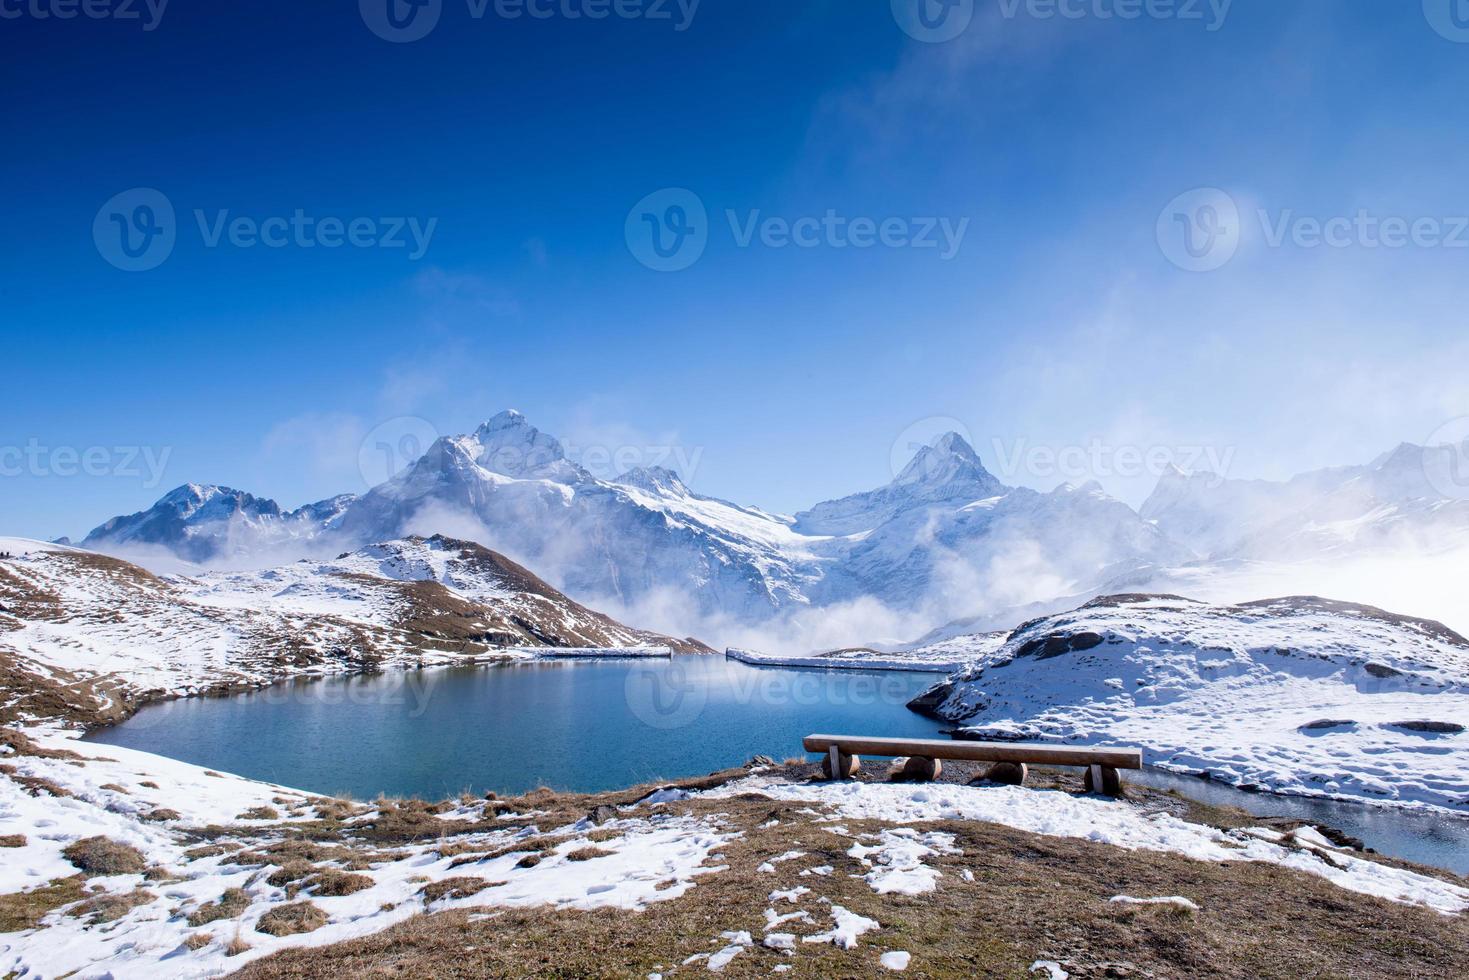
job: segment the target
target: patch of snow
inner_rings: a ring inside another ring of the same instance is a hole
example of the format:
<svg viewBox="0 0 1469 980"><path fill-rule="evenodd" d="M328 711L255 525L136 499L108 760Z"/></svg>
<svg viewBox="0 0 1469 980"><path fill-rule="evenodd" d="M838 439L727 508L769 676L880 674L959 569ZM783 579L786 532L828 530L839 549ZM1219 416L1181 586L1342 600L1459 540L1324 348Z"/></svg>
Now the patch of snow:
<svg viewBox="0 0 1469 980"><path fill-rule="evenodd" d="M1111 903L1135 905L1172 905L1192 911L1199 911L1199 906L1187 897L1175 896L1141 898L1123 895L1119 895L1108 899Z"/></svg>
<svg viewBox="0 0 1469 980"><path fill-rule="evenodd" d="M855 913L839 905L832 905L831 912L833 927L828 931L803 938L803 943L829 943L843 949L851 950L858 945L857 939L867 932L880 927L878 922Z"/></svg>
<svg viewBox="0 0 1469 980"><path fill-rule="evenodd" d="M892 951L883 953L879 959L880 965L886 969L897 972L901 972L906 970L911 960L911 954L905 951Z"/></svg>

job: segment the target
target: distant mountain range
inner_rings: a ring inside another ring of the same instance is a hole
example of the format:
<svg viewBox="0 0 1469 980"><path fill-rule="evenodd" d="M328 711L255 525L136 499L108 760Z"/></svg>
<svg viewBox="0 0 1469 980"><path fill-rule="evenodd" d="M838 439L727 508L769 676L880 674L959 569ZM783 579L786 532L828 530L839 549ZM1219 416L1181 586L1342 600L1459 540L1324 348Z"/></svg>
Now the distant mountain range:
<svg viewBox="0 0 1469 980"><path fill-rule="evenodd" d="M478 541L533 568L556 586L592 604L628 608L670 597L691 615L740 624L770 623L787 614L872 599L891 609L921 613L931 622L1138 587L1163 570L1223 559L1319 557L1414 538L1447 544L1469 542L1469 501L1446 497L1448 450L1404 446L1367 465L1314 472L1284 483L1226 480L1211 474L1168 473L1139 513L1092 483L1044 492L1007 486L992 475L966 440L951 432L921 450L892 483L784 517L695 493L670 469L635 469L613 480L600 480L567 458L560 443L515 412L504 412L467 435L441 438L400 474L360 496L341 495L288 512L272 501L220 486L191 484L170 492L146 512L111 519L89 534L82 547L127 556L155 548L191 562L241 567L354 550L379 541L444 532Z"/></svg>

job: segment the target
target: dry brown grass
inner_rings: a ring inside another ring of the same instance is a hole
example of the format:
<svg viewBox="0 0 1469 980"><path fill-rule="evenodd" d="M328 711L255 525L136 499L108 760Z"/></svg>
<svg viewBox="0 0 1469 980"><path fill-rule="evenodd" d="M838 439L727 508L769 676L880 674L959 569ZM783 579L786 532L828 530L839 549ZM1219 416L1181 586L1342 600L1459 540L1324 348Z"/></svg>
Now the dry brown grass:
<svg viewBox="0 0 1469 980"><path fill-rule="evenodd" d="M32 797L40 797L42 794L58 798L71 798L75 795L51 780L44 777L22 774L13 766L6 764L0 764L0 774L8 778Z"/></svg>
<svg viewBox="0 0 1469 980"><path fill-rule="evenodd" d="M168 808L160 807L152 810L142 815L141 819L147 822L166 822L177 821L183 818L178 811Z"/></svg>
<svg viewBox="0 0 1469 980"><path fill-rule="evenodd" d="M84 876L79 875L54 881L30 891L0 895L0 933L10 933L35 928L44 916L55 910L85 898Z"/></svg>
<svg viewBox="0 0 1469 980"><path fill-rule="evenodd" d="M198 933L189 936L184 940L183 945L191 951L197 951L207 947L213 943L213 937L206 933Z"/></svg>
<svg viewBox="0 0 1469 980"><path fill-rule="evenodd" d="M491 883L483 879L471 877L454 877L437 881L425 886L421 891L426 904L431 904L445 898L457 899L470 897L491 886Z"/></svg>
<svg viewBox="0 0 1469 980"><path fill-rule="evenodd" d="M244 980L331 975L371 977L621 977L667 971L692 955L719 948L721 931L740 928L761 936L769 891L806 884L814 893L780 911L809 910L816 922L786 927L806 935L830 926L822 897L882 923L852 951L801 942L792 958L756 946L741 953L722 974L731 977L767 976L778 963L792 963L795 977L878 976L880 953L901 948L914 954L911 975L936 978L1025 977L1036 959L1058 960L1076 978L1115 976L1190 978L1407 977L1463 975L1469 967L1469 920L1347 892L1321 879L1267 864L1195 862L1175 854L1126 851L1082 840L1042 837L980 822L940 821L923 827L953 834L962 853L925 859L942 873L937 891L922 896L876 895L860 876L868 870L847 853L853 839L833 833L796 805L751 795L716 801L693 800L663 811L722 817L744 835L721 848L719 862L730 870L701 877L689 893L638 913L508 909L473 922L462 911L419 916L380 934L324 948L281 953L252 964L240 975ZM1251 820L1140 789L1133 804L1221 824ZM1191 915L1171 906L1117 906L1106 901L1114 894L1187 896L1202 907ZM628 793L593 798L539 794L540 808L581 816L592 801L617 805ZM1080 779L1069 773L1035 775L1038 792L1057 785L1074 792ZM759 864L795 846L809 857L779 864L775 875L755 871ZM842 821L852 834L874 833L886 826L879 821ZM832 876L799 878L801 868L832 864ZM956 769L953 782L973 775Z"/></svg>
<svg viewBox="0 0 1469 980"><path fill-rule="evenodd" d="M328 923L327 914L308 900L289 904L275 906L262 915L256 926L256 931L278 937L312 932Z"/></svg>
<svg viewBox="0 0 1469 980"><path fill-rule="evenodd" d="M187 919L189 925L196 928L221 919L234 918L244 913L252 903L249 896L242 888L230 888L223 893L220 899L213 903L200 906L188 914Z"/></svg>
<svg viewBox="0 0 1469 980"><path fill-rule="evenodd" d="M155 901L157 896L143 889L136 889L127 893L105 893L89 898L67 912L68 915L91 919L92 923L106 923L122 918L135 908Z"/></svg>
<svg viewBox="0 0 1469 980"><path fill-rule="evenodd" d="M25 835L16 834L14 835L0 835L0 848L19 848L27 845L27 839Z"/></svg>
<svg viewBox="0 0 1469 980"><path fill-rule="evenodd" d="M146 870L147 864L143 854L132 846L101 836L76 841L63 849L62 853L74 866L91 875L112 875L139 874Z"/></svg>
<svg viewBox="0 0 1469 980"><path fill-rule="evenodd" d="M566 860L576 862L588 861L603 857L613 856L615 852L592 846L588 846L573 850L566 855Z"/></svg>
<svg viewBox="0 0 1469 980"><path fill-rule="evenodd" d="M276 820L280 819L280 813L272 807L263 805L249 809L238 815L235 819L244 820Z"/></svg>
<svg viewBox="0 0 1469 980"><path fill-rule="evenodd" d="M186 850L183 854L184 858L191 861L228 854L237 851L242 850L244 845L237 843L215 843L213 844L203 845Z"/></svg>
<svg viewBox="0 0 1469 980"><path fill-rule="evenodd" d="M332 897L349 895L373 887L376 883L370 876L348 872L330 868L325 868L301 882L301 887L309 891L312 895Z"/></svg>
<svg viewBox="0 0 1469 980"><path fill-rule="evenodd" d="M73 750L57 750L44 748L23 732L8 728L0 728L0 746L7 747L15 756L30 756L39 758L81 761L84 757Z"/></svg>

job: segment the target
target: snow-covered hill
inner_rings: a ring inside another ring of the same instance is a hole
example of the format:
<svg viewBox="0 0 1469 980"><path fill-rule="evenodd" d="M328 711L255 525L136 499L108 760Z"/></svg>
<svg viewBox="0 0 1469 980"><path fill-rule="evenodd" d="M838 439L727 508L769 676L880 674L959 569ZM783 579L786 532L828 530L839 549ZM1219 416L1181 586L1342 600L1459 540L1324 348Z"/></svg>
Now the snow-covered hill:
<svg viewBox="0 0 1469 980"><path fill-rule="evenodd" d="M972 638L975 666L921 696L914 706L960 724L972 735L989 738L1123 743L1144 746L1148 763L1281 792L1469 809L1469 640L1435 622L1400 616L1369 607L1300 596L1220 607L1176 597L1131 595L1096 599L1076 610L1035 620L1015 630L998 650L987 635ZM936 658L965 652L964 637L929 652Z"/></svg>
<svg viewBox="0 0 1469 980"><path fill-rule="evenodd" d="M899 610L923 610L931 623L972 611L993 592L1001 605L1096 587L1120 564L1177 562L1194 556L1095 485L1044 493L1006 487L989 473L968 443L953 433L922 449L892 484L787 518L695 493L668 469L638 469L612 481L598 480L567 457L560 443L515 413L506 411L467 435L442 438L402 473L360 497L339 497L290 512L237 491L191 486L172 492L146 513L112 520L92 532L84 546L125 556L137 545L161 548L188 559L248 564L250 555L321 555L412 534L450 533L471 538L530 565L560 588L594 603L629 607L677 605L685 623L711 617L743 624L767 622L791 611L870 599Z"/></svg>
<svg viewBox="0 0 1469 980"><path fill-rule="evenodd" d="M252 686L290 676L336 673L395 665L458 663L480 656L524 656L528 648L663 648L704 653L703 645L627 627L574 602L513 562L476 544L441 538L411 538L371 546L330 561L309 560L261 571L159 577L128 562L80 549L2 538L0 550L17 556L0 561L0 665L7 673L0 722L29 717L67 717L91 722L115 718L151 698Z"/></svg>

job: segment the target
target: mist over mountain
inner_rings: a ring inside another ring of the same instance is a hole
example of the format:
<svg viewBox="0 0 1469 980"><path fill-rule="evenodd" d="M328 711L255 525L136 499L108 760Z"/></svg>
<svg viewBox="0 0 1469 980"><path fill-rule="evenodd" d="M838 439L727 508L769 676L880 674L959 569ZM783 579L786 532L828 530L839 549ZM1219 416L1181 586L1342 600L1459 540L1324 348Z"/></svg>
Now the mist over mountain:
<svg viewBox="0 0 1469 980"><path fill-rule="evenodd" d="M467 434L440 438L400 473L360 496L343 495L287 511L273 501L228 488L190 484L166 495L148 511L107 521L88 535L83 547L137 557L140 548L209 566L258 567L300 557L321 557L411 535L452 534L504 552L579 599L663 630L745 639L779 624L792 645L911 639L952 620L979 617L995 625L1084 596L1178 580L1199 584L1268 562L1300 562L1387 548L1469 548L1469 501L1449 497L1456 459L1448 449L1402 446L1366 465L1317 471L1283 482L1230 480L1206 473L1167 472L1139 512L1107 494L1099 484L1063 485L1049 492L1007 486L991 474L968 441L951 432L922 448L891 483L785 517L697 493L669 468L637 468L611 480L597 478L569 458L560 441L507 410Z"/></svg>

